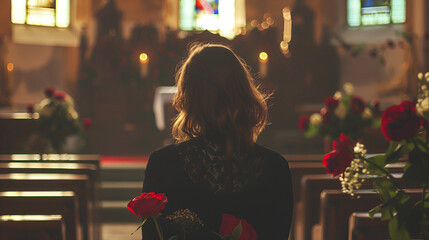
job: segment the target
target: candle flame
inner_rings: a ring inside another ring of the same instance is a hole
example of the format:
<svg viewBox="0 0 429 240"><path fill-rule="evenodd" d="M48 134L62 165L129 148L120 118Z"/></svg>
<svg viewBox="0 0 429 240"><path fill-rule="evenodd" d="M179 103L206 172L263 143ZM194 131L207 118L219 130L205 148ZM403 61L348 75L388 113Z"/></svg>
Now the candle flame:
<svg viewBox="0 0 429 240"><path fill-rule="evenodd" d="M14 69L14 64L12 63L8 63L7 66L7 70L8 72L12 72Z"/></svg>
<svg viewBox="0 0 429 240"><path fill-rule="evenodd" d="M146 53L142 53L139 55L139 59L141 63L145 63L149 62L149 58L147 54Z"/></svg>
<svg viewBox="0 0 429 240"><path fill-rule="evenodd" d="M265 62L268 61L268 54L265 52L260 52L259 55L259 59L261 62Z"/></svg>

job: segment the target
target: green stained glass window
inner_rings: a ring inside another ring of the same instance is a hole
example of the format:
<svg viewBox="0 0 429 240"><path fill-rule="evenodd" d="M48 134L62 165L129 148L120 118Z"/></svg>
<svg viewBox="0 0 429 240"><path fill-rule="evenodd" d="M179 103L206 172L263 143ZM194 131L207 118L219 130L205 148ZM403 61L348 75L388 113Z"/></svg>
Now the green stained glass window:
<svg viewBox="0 0 429 240"><path fill-rule="evenodd" d="M380 25L396 23L404 23L406 19L406 5L405 0L347 0L347 21L349 26L357 26Z"/></svg>

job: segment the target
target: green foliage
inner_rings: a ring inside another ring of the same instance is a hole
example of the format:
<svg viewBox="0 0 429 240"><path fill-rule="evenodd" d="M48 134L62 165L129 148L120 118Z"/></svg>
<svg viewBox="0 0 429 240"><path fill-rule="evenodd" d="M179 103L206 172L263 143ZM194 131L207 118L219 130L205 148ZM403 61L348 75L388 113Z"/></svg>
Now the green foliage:
<svg viewBox="0 0 429 240"><path fill-rule="evenodd" d="M47 139L50 143L55 153L62 153L62 149L65 144L66 138L72 135L78 134L81 130L81 126L78 117L78 115L74 108L74 103L70 96L66 95L65 99L47 98L43 100L38 104L36 109L39 114L39 130L38 134L43 138Z"/></svg>
<svg viewBox="0 0 429 240"><path fill-rule="evenodd" d="M376 174L383 175L385 171L386 171L384 167L386 164L386 155L382 154L383 155L376 155L367 159L368 163L369 162L371 163L367 164L367 170L368 170L370 174ZM383 170L384 168L384 172Z"/></svg>

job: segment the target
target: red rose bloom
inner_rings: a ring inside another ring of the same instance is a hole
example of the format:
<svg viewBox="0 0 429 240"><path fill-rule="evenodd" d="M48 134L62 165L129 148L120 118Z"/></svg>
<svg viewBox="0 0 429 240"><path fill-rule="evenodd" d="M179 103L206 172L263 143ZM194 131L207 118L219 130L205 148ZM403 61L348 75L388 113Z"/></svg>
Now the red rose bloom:
<svg viewBox="0 0 429 240"><path fill-rule="evenodd" d="M231 235L236 227L237 227L239 223L241 223L242 229L241 236L237 239L240 240L257 240L257 236L256 232L251 225L244 220L236 217L232 215L223 213L225 214L222 214L222 221L221 226L219 232L219 234L223 236L227 235Z"/></svg>
<svg viewBox="0 0 429 240"><path fill-rule="evenodd" d="M127 208L133 213L141 218L146 218L150 216L154 216L158 215L159 212L165 208L165 204L168 202L167 197L162 193L158 194L152 193L154 192L150 192L148 193L143 193L139 196L133 199L128 203Z"/></svg>
<svg viewBox="0 0 429 240"><path fill-rule="evenodd" d="M59 91L57 92L55 92L54 97L54 99L61 101L65 100L66 96L67 95L63 92Z"/></svg>
<svg viewBox="0 0 429 240"><path fill-rule="evenodd" d="M326 124L328 124L332 121L333 117L333 115L332 111L331 111L326 108L322 108L320 112L322 116L322 122Z"/></svg>
<svg viewBox="0 0 429 240"><path fill-rule="evenodd" d="M334 140L333 145L333 151L325 155L323 159L323 164L327 169L326 173L331 173L334 177L344 172L347 167L350 166L351 161L353 160L353 156L354 152L353 150L354 146L354 142L348 138L342 133L338 139Z"/></svg>
<svg viewBox="0 0 429 240"><path fill-rule="evenodd" d="M55 92L55 88L51 87L46 87L48 88L45 88L44 92L46 97L49 98L53 97Z"/></svg>
<svg viewBox="0 0 429 240"><path fill-rule="evenodd" d="M381 123L382 131L387 141L401 141L405 139L409 139L417 135L417 131L420 127L422 123L421 118L417 115L415 103L410 101L405 101L398 105L392 106L385 110L382 116Z"/></svg>
<svg viewBox="0 0 429 240"><path fill-rule="evenodd" d="M92 123L92 119L90 118L85 118L84 121L84 129L85 131L89 131L91 129Z"/></svg>
<svg viewBox="0 0 429 240"><path fill-rule="evenodd" d="M357 115L361 115L365 108L365 102L359 97L353 96L350 101L350 105L352 113L356 114Z"/></svg>
<svg viewBox="0 0 429 240"><path fill-rule="evenodd" d="M309 127L309 117L306 115L301 115L299 119L298 128L301 130L306 131Z"/></svg>
<svg viewBox="0 0 429 240"><path fill-rule="evenodd" d="M339 100L335 98L331 97L329 97L325 99L324 103L328 111L333 110L338 106L339 102Z"/></svg>

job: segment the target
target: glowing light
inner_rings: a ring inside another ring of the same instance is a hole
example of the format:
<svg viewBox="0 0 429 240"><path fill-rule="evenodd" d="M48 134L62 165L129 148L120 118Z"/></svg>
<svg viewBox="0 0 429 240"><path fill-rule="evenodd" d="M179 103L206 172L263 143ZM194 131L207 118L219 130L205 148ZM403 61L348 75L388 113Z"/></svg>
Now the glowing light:
<svg viewBox="0 0 429 240"><path fill-rule="evenodd" d="M7 70L8 72L12 72L14 69L14 64L12 63L8 63L7 66Z"/></svg>
<svg viewBox="0 0 429 240"><path fill-rule="evenodd" d="M70 0L60 0L54 1L44 0L33 0L29 1L25 0L11 0L11 22L15 24L23 24L36 25L66 28L70 25ZM55 6L53 3L55 2Z"/></svg>
<svg viewBox="0 0 429 240"><path fill-rule="evenodd" d="M25 0L13 0L11 3L11 22L15 24L24 24L26 19L26 11L27 5L26 7L27 1Z"/></svg>
<svg viewBox="0 0 429 240"><path fill-rule="evenodd" d="M268 60L268 54L265 52L260 52L259 55L259 60L263 62L269 61Z"/></svg>
<svg viewBox="0 0 429 240"><path fill-rule="evenodd" d="M149 58L147 54L146 53L142 53L139 55L139 59L141 63L145 63L149 62Z"/></svg>
<svg viewBox="0 0 429 240"><path fill-rule="evenodd" d="M62 219L62 216L60 215L0 215L0 220L5 221L58 221Z"/></svg>

